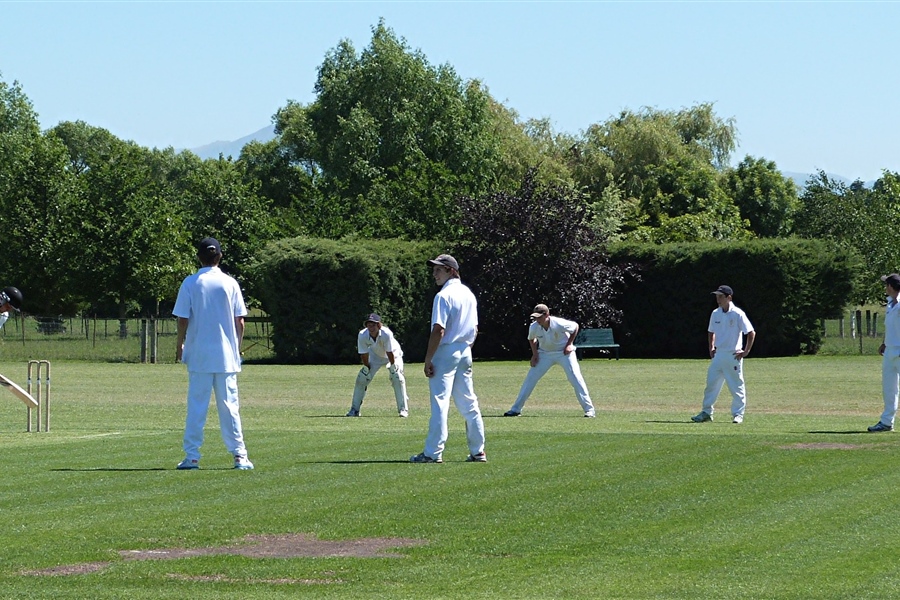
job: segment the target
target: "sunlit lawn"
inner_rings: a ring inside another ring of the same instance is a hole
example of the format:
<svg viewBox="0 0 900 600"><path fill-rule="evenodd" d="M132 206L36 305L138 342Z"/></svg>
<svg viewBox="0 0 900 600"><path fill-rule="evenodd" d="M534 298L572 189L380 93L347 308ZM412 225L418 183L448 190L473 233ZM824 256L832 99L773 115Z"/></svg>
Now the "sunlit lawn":
<svg viewBox="0 0 900 600"><path fill-rule="evenodd" d="M410 419L397 418L388 379L375 378L360 419L345 418L356 368L248 365L240 379L246 435L254 472L233 472L211 414L201 471L178 472L186 377L182 366L53 362L51 432L25 434L25 407L10 395L0 399L0 447L7 458L0 479L0 597L7 598L361 598L890 598L900 569L889 557L898 552L895 492L900 480L894 465L898 444L895 434L864 434L881 412L879 358L867 357L748 359L746 370L750 401L745 424L737 426L725 418L703 425L688 422L699 406L706 361L588 360L581 364L599 412L597 419L585 419L560 369L549 372L519 418L503 418L525 374L526 362L476 362L475 380L485 416L488 464L467 464L462 418L453 413L444 465L410 465L407 457L421 450L427 426L427 388L420 364L407 365L412 408ZM128 550L197 549L229 545L256 534L298 534L329 541L401 538L422 544L395 549L393 557L258 558L234 555L197 556L168 560L126 560ZM25 363L4 361L0 372L23 381ZM94 563L104 564L82 574L52 574ZM727 414L728 397L719 400Z"/></svg>

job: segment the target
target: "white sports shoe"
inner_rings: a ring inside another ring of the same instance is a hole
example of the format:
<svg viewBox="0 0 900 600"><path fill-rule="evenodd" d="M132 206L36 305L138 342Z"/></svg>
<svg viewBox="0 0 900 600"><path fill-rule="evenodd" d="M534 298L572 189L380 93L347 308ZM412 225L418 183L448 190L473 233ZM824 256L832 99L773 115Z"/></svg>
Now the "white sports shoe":
<svg viewBox="0 0 900 600"><path fill-rule="evenodd" d="M234 457L234 469L243 470L251 470L255 468L253 464L246 456L236 455Z"/></svg>
<svg viewBox="0 0 900 600"><path fill-rule="evenodd" d="M595 412L596 411L592 410L584 413L584 417L587 418L595 418L596 416Z"/></svg>
<svg viewBox="0 0 900 600"><path fill-rule="evenodd" d="M743 416L739 414L738 415L734 415L732 423L736 424L741 424L743 421Z"/></svg>
<svg viewBox="0 0 900 600"><path fill-rule="evenodd" d="M403 410L399 412L399 416L403 418L407 418L408 416L408 411L404 410Z"/></svg>

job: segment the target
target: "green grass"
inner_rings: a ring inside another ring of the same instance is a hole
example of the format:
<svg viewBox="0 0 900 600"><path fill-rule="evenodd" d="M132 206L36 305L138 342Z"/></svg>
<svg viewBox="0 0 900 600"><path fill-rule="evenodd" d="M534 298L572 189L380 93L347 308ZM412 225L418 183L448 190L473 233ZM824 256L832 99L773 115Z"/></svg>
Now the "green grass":
<svg viewBox="0 0 900 600"><path fill-rule="evenodd" d="M396 418L391 386L381 374L375 379L359 419L345 419L357 367L248 365L240 377L245 435L256 471L234 472L219 437L212 408L201 471L178 473L186 376L182 366L54 361L50 433L25 433L25 407L10 395L0 398L0 449L5 459L0 488L0 598L429 598L830 599L891 597L900 573L896 492L900 477L895 465L900 436L863 433L880 415L880 361L874 356L747 359L749 405L745 424L736 427L727 418L729 399L723 391L714 423L689 423L699 406L707 361L586 360L581 363L599 415L585 420L561 369L546 375L520 418L503 419L528 368L525 362L475 363L475 382L485 416L488 464L467 464L462 418L452 410L450 437L442 465L410 465L407 457L422 450L428 419L427 385L419 364L407 365L412 413L408 420ZM385 537L421 539L424 545L399 549L400 558L253 558L225 555L144 561L123 561L119 550L215 547L237 542L246 535L304 533L329 541ZM28 575L32 570L108 561L106 569L83 575ZM3 361L0 372L24 383L24 362Z"/></svg>

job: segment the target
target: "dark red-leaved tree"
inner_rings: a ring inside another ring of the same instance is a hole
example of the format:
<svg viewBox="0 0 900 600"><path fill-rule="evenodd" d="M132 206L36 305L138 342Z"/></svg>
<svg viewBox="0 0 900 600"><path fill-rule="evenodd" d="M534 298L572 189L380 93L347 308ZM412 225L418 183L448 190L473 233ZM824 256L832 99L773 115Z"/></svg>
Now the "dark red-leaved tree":
<svg viewBox="0 0 900 600"><path fill-rule="evenodd" d="M591 215L579 193L565 186L537 184L533 169L525 177L517 193L497 193L481 198L461 197L463 234L454 252L460 262L462 280L471 287L479 302L479 335L475 350L477 356L494 358L517 357L529 352L526 337L529 316L536 303L548 304L551 314L577 321L582 328L607 327L618 321L621 312L611 304L633 273L632 266L612 264L604 248L604 240L589 225Z"/></svg>

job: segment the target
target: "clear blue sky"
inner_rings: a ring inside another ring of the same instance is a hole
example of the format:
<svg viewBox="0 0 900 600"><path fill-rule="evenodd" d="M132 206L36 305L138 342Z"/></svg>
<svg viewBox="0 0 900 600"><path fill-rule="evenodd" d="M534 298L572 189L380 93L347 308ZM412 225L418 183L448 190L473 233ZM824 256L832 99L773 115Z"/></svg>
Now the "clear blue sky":
<svg viewBox="0 0 900 600"><path fill-rule="evenodd" d="M481 79L496 98L526 118L549 117L557 130L576 133L623 110L647 106L668 110L713 101L718 116L736 119L740 143L734 162L748 154L774 160L782 171L811 173L819 169L851 179L875 180L883 169L900 170L900 2L71 2L0 2L0 76L8 83L18 80L46 128L67 120L81 120L148 147L194 148L214 141L238 139L268 125L274 112L289 100L312 102L317 69L327 51L346 38L362 51L379 17L433 64L449 63L463 79Z"/></svg>

